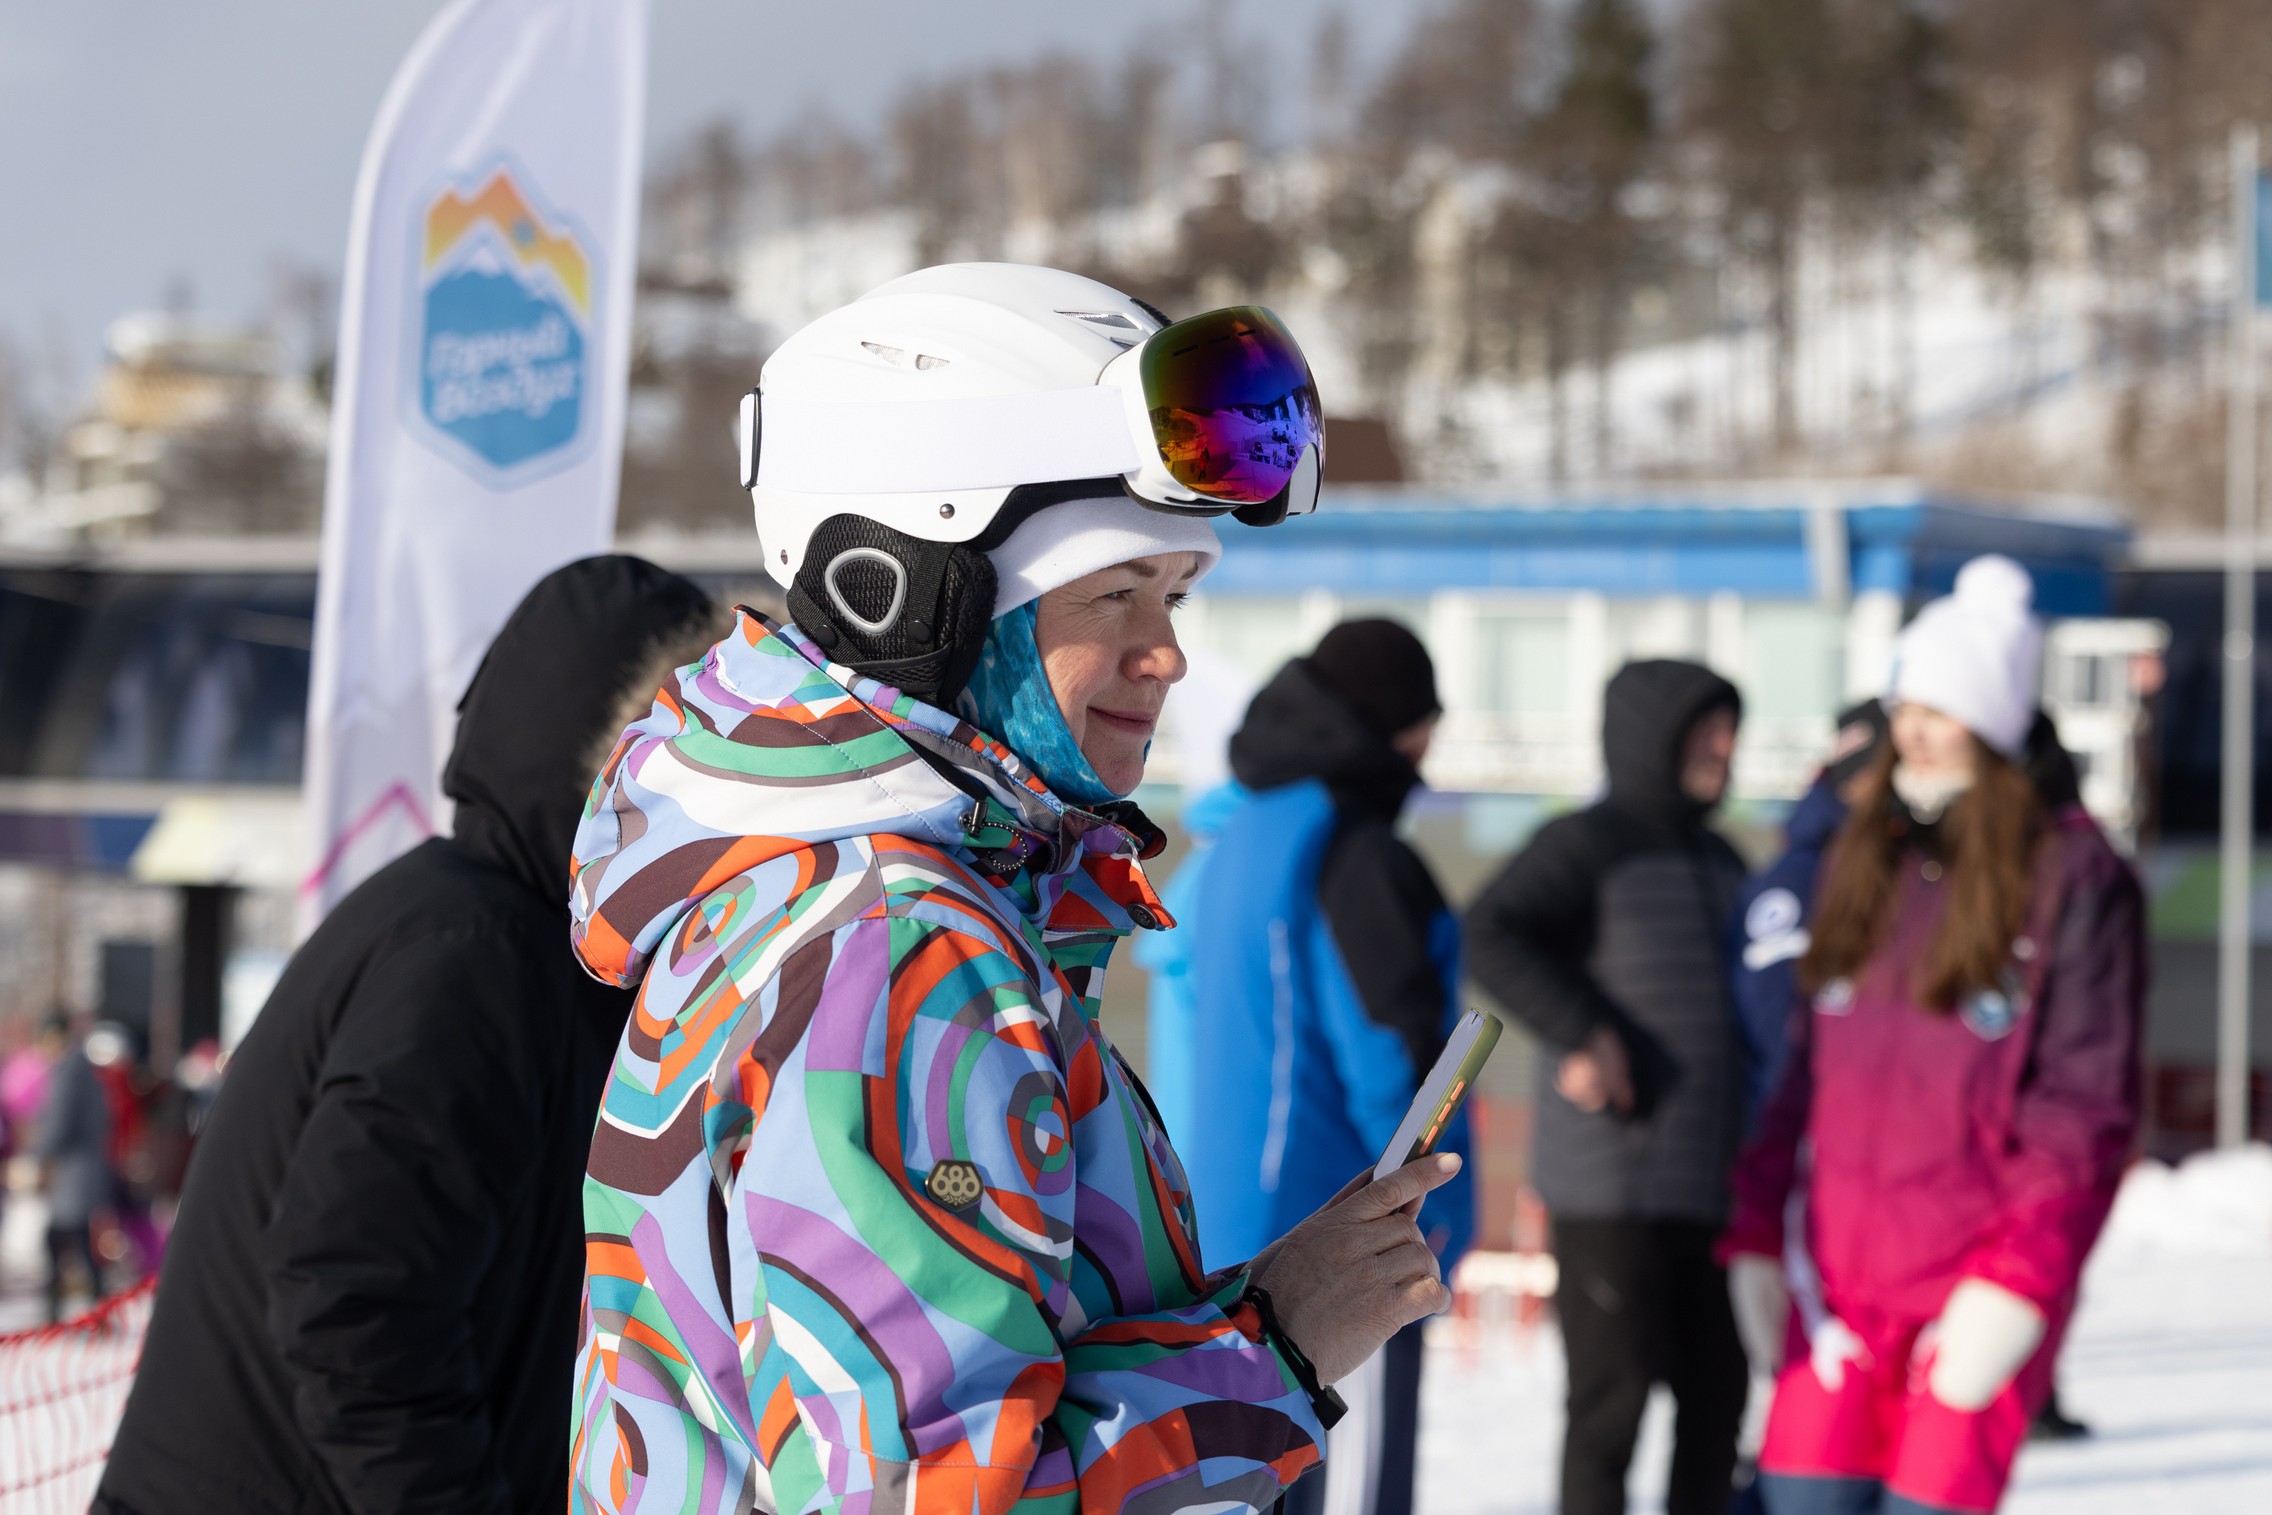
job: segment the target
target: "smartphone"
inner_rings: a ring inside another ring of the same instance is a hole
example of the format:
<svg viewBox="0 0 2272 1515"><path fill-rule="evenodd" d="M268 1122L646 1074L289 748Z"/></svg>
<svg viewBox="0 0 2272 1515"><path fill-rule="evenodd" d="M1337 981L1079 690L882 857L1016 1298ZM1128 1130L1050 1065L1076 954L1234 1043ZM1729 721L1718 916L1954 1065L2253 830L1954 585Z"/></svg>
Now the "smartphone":
<svg viewBox="0 0 2272 1515"><path fill-rule="evenodd" d="M1471 1009L1462 1016L1412 1102L1374 1171L1376 1181L1434 1150L1444 1130L1464 1102L1501 1035L1501 1022L1485 1013Z"/></svg>

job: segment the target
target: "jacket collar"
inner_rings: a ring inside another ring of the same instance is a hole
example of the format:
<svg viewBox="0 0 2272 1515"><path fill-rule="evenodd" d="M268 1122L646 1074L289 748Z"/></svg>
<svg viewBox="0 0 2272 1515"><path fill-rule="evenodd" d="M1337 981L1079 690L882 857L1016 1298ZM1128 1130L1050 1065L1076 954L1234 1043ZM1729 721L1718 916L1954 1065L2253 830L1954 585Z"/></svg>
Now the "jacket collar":
<svg viewBox="0 0 2272 1515"><path fill-rule="evenodd" d="M744 607L738 611L765 634L784 642L853 698L881 726L899 737L926 766L968 798L955 847L977 871L1019 902L1019 911L1049 935L1062 932L1126 934L1134 929L1169 929L1175 924L1141 865L1162 850L1165 837L1134 803L1122 801L1091 811L1061 799L1010 747L960 717L834 661L793 623L776 622Z"/></svg>
<svg viewBox="0 0 2272 1515"><path fill-rule="evenodd" d="M743 609L733 632L661 690L647 715L627 729L595 785L576 838L571 917L576 950L593 974L620 985L636 983L668 933L728 878L771 860L851 840L898 837L947 853L992 886L995 907L1052 946L1055 933L1115 934L1172 923L1141 868L1158 835L1131 805L1103 816L1065 804L1006 746L956 716L831 662L801 633Z"/></svg>

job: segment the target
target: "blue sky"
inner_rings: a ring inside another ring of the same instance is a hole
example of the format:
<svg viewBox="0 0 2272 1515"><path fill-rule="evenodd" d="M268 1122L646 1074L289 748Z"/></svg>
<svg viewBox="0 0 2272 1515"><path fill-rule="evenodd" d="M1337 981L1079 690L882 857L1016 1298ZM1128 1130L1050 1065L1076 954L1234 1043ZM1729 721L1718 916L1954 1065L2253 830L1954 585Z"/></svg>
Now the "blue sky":
<svg viewBox="0 0 2272 1515"><path fill-rule="evenodd" d="M179 280L202 313L233 319L260 313L279 262L335 273L341 260L353 177L366 129L393 69L441 0L0 0L0 328L50 375L65 366L83 387L98 360L102 327L119 311L156 306ZM1169 49L1196 13L1190 0L653 0L648 152L670 148L700 122L729 113L759 136L819 101L853 126L873 125L908 84L948 69L1067 50L1109 60L1146 33ZM1335 0L1242 0L1232 14L1282 100L1300 78L1318 22ZM1376 63L1427 0L1369 0L1348 5L1362 67Z"/></svg>

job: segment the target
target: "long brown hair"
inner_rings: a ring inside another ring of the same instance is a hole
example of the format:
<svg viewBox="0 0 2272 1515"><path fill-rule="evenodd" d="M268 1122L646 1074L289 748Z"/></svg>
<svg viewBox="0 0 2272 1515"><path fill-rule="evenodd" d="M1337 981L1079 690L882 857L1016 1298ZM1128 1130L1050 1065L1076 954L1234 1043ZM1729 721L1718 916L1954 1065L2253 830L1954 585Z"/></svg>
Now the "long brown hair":
<svg viewBox="0 0 2272 1515"><path fill-rule="evenodd" d="M1908 992L1918 1004L1946 1012L1969 992L1994 986L2025 923L2031 898L2034 846L2040 829L2041 807L2033 783L2022 770L1974 737L1975 781L1949 807L1939 824L1949 902L1924 957L1909 967ZM1902 860L1904 823L1894 813L1891 775L1897 758L1889 740L1858 780L1859 790L1829 851L1807 952L1799 965L1799 985L1810 995L1832 980L1856 976L1880 945L1887 929Z"/></svg>

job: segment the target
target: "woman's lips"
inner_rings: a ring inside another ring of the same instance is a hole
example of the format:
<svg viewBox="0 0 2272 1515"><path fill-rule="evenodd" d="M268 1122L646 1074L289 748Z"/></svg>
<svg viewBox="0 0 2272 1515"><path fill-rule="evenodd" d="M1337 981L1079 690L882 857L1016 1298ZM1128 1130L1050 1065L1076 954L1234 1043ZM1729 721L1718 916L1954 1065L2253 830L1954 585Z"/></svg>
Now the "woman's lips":
<svg viewBox="0 0 2272 1515"><path fill-rule="evenodd" d="M1157 725L1158 717L1156 713L1114 711L1090 706L1089 714L1092 719L1100 722L1109 730L1137 736L1149 736Z"/></svg>

